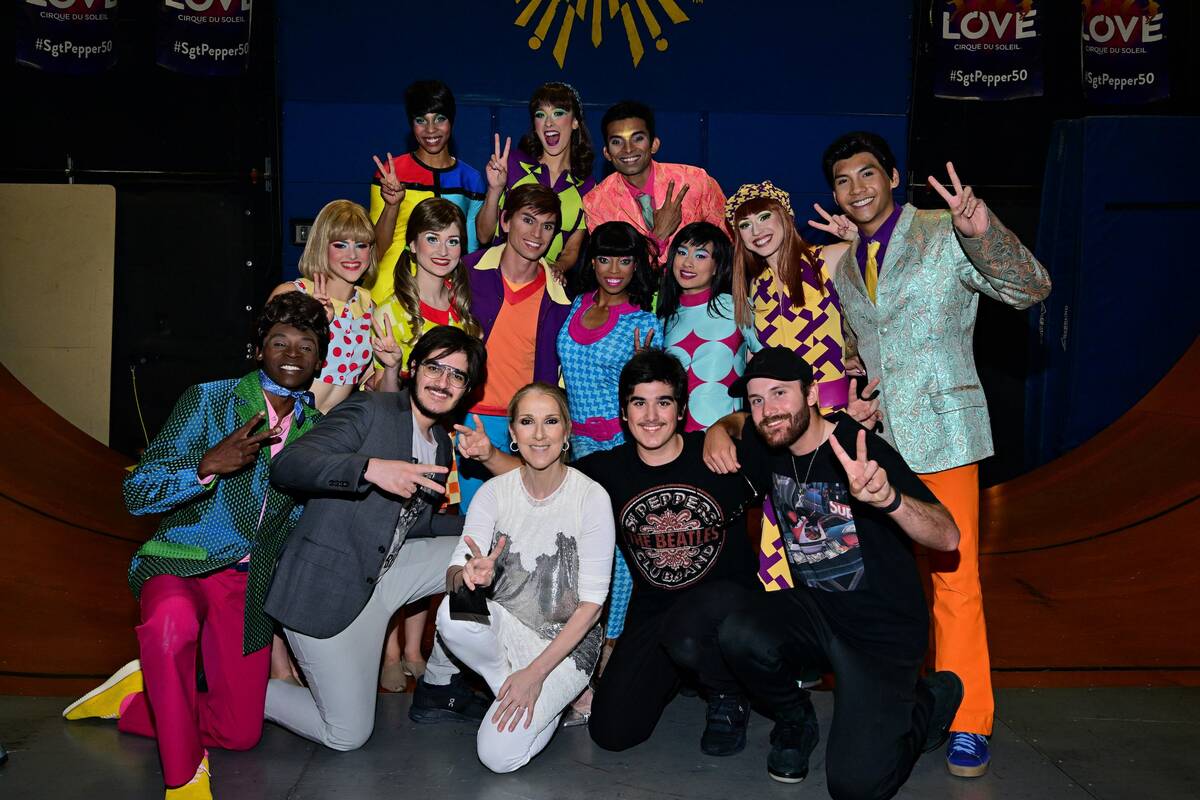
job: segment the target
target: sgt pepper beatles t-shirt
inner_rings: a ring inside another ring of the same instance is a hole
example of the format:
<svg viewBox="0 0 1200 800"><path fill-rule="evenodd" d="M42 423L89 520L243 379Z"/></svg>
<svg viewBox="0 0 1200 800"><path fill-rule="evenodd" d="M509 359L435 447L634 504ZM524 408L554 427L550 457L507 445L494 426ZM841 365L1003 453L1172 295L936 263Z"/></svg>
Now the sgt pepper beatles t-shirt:
<svg viewBox="0 0 1200 800"><path fill-rule="evenodd" d="M702 462L703 432L683 433L684 446L679 456L667 465L651 466L642 461L633 442L582 459L572 464L602 485L610 496L617 525L617 541L634 577L635 588L629 611L631 619L663 610L689 589L709 580L726 579L750 588L756 583L756 563L745 528L744 507L754 496L748 481L739 475L713 475Z"/></svg>

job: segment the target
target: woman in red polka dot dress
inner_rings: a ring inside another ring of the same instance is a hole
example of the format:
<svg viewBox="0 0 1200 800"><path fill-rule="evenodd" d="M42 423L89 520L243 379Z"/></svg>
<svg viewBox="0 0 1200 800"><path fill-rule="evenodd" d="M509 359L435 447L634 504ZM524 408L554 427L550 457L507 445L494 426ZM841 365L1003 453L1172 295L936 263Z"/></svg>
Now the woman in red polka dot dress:
<svg viewBox="0 0 1200 800"><path fill-rule="evenodd" d="M372 364L371 323L374 308L369 291L362 287L373 282L378 270L374 230L364 208L350 200L335 200L326 205L317 216L298 265L303 278L277 286L270 296L298 290L312 296L324 305L330 320L330 342L326 359L311 388L319 411L327 413L356 388Z"/></svg>
<svg viewBox="0 0 1200 800"><path fill-rule="evenodd" d="M350 200L334 200L322 208L313 225L299 264L302 279L282 283L273 290L270 297L298 290L321 301L330 320L329 347L319 374L310 386L318 409L325 414L351 394L366 374L373 360L370 339L374 307L368 290L361 287L373 282L378 271L374 229L364 208ZM271 677L300 683L283 639L276 633L272 642Z"/></svg>

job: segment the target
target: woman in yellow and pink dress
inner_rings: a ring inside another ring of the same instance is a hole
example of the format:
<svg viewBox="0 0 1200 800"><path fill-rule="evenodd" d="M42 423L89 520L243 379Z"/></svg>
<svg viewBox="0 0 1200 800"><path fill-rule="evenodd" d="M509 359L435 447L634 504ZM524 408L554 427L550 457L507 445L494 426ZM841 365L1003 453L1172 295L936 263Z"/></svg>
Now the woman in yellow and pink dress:
<svg viewBox="0 0 1200 800"><path fill-rule="evenodd" d="M482 331L470 310L470 292L466 267L462 259L467 247L466 217L455 204L442 198L428 198L414 207L407 224L408 241L397 262L393 294L376 307L375 367L370 382L374 390L399 391L401 381L407 377L407 361L413 347L421 336L432 327L446 325L458 328L477 338L482 338Z"/></svg>

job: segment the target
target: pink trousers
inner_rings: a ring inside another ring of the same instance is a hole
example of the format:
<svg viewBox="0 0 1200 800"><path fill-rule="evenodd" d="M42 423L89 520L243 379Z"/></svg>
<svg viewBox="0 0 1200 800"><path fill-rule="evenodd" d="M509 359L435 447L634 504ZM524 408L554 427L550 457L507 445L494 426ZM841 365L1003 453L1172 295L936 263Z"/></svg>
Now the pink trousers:
<svg viewBox="0 0 1200 800"><path fill-rule="evenodd" d="M145 691L133 696L122 711L118 726L121 731L156 738L166 786L177 787L191 781L207 747L241 750L253 748L261 736L271 651L268 646L244 656L242 650L247 573L230 568L207 576L184 578L168 575L154 576L143 585L141 596L141 624L137 629ZM202 658L208 692L200 693L197 688L198 653Z"/></svg>

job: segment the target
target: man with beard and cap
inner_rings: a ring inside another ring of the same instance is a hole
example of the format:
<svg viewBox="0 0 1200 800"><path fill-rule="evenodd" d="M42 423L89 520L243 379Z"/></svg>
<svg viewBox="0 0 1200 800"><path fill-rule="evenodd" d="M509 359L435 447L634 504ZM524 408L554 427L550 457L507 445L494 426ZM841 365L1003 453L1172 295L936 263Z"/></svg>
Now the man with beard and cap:
<svg viewBox="0 0 1200 800"><path fill-rule="evenodd" d="M445 570L464 524L462 516L436 513L445 491L437 479L449 472L451 439L441 425L484 376L486 357L483 343L459 329L441 325L425 333L410 352L408 385L398 393L359 393L338 405L311 434L280 453L271 476L276 486L311 497L282 557L265 607L282 625L308 687L277 679L269 682L266 718L335 750L353 750L364 744L373 731L381 650L388 622L398 608L445 590ZM418 682L409 715L416 722L479 721L490 703L468 688L436 641L424 675Z"/></svg>
<svg viewBox="0 0 1200 800"><path fill-rule="evenodd" d="M706 433L706 460L716 473L737 470L770 495L796 588L754 595L752 605L725 618L718 635L722 653L733 674L775 720L767 771L774 780L795 784L807 777L809 756L819 740L816 712L796 678L814 669L835 675L834 714L828 737L825 778L834 798L889 797L906 781L919 755L943 743L963 692L961 680L949 671L920 678L929 621L912 542L943 552L955 549L959 533L950 514L886 442L841 412L822 418L811 367L792 350L778 345L758 352L729 393L746 397L749 413L729 414Z"/></svg>

